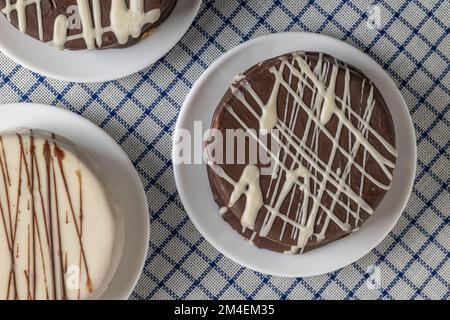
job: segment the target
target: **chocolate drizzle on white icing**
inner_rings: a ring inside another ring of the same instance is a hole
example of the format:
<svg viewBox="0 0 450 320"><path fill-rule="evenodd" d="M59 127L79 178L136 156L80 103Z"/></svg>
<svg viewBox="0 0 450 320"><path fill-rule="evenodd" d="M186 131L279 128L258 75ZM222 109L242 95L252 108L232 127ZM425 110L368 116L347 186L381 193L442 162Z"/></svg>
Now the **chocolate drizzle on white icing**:
<svg viewBox="0 0 450 320"><path fill-rule="evenodd" d="M109 243L104 245L99 243L96 249L87 248L88 244L92 246L92 226L87 226L86 222L104 223L104 231L97 227L96 232L103 233L105 243L113 240L113 226L109 218L97 220L99 216L107 217L110 213L103 194L99 192L94 205L90 194L85 202L86 192L98 192L98 186L89 185L93 178L79 158L61 146L54 136L45 137L29 132L23 133L0 135L0 289L0 299L12 300L57 299L84 299L91 296L97 290L103 276L99 268L99 260L106 266L109 262L112 247ZM104 250L104 256L96 258L91 254L97 250ZM72 274L71 267L75 267L78 273ZM84 236L86 226L90 235ZM93 266L94 276L90 273ZM88 216L84 217L86 208ZM78 283L74 288L72 282ZM90 255L85 252L89 249Z"/></svg>
<svg viewBox="0 0 450 320"><path fill-rule="evenodd" d="M362 197L363 187L366 179L382 190L388 190L393 177L392 172L396 164L384 156L369 140L369 134L384 149L384 153L394 157L398 156L395 147L388 142L370 125L372 113L375 105L373 84L362 81L361 94L367 84L371 90L366 100L360 103L366 105L362 116L351 107L351 71L347 66L337 62L331 63L320 55L313 71L305 55L299 52L291 54L291 58L281 57L277 67L273 66L269 71L275 80L269 97L266 104L244 77L231 85L231 92L258 123L260 129L277 129L282 138L272 135L280 145L283 155L275 154L262 143L243 118L229 105L225 109L275 161L275 166L266 196L266 205L259 195L252 191L244 185L252 185L254 191L259 185L259 175L253 175L251 180L248 176L248 170L255 171L255 165L248 165L244 170L238 182L233 181L219 165L209 162L210 168L234 187L228 208L231 208L238 199L232 196L245 194L246 199L244 212L253 212L241 220L243 231L247 228L252 230L259 212L266 212L263 224L257 235L266 238L273 227L275 219L281 219L283 223L279 239L283 238L287 224L292 227L290 236L296 243L286 253L302 252L312 237L322 241L332 220L343 232L351 232L350 215L355 222L354 229L359 226L361 209L371 215L374 210ZM303 194L302 202L299 206L294 219L279 210L290 193L288 213L291 209L296 189ZM287 93L287 100L292 99L293 103L288 118L287 107L281 119L278 113L279 94L282 87ZM331 152L328 159L321 159L318 154L319 142L319 134L323 134L332 143ZM368 172L366 166L369 154L384 174L388 183L380 181ZM350 175L352 167L357 169L361 175L359 190L355 191L350 187ZM300 112L308 116L303 136L298 136L294 133ZM342 97L336 95L336 80L341 67L345 73L344 91ZM331 169L338 151L347 161L343 168ZM343 127L348 131L348 150L339 144ZM330 132L326 126L333 117L338 119L337 129L335 133ZM345 209L347 216L345 220L338 218L334 211L337 205ZM307 87L313 94L310 105L306 104L303 96ZM363 151L363 163L359 164L354 160L360 147ZM333 200L328 208L321 201L325 195ZM323 224L319 233L314 233L314 226ZM312 144L307 145L307 139L312 134ZM332 185L336 192L327 188L327 184ZM293 80L296 79L297 87L293 88ZM351 119L356 119L358 124L354 125ZM286 163L287 158L291 159L290 165ZM345 195L346 202L342 200L341 195ZM252 243L256 232L251 237ZM266 210L259 211L263 206ZM251 103L246 97L251 97Z"/></svg>

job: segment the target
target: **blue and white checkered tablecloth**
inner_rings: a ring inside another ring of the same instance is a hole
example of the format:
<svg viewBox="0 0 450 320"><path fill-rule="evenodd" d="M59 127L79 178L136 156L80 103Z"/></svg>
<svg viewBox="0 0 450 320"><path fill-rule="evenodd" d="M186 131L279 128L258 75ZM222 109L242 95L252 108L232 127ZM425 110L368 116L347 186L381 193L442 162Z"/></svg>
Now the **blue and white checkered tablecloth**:
<svg viewBox="0 0 450 320"><path fill-rule="evenodd" d="M144 271L132 299L223 299L227 298L266 299L368 299L372 298L395 299L449 299L450 295L450 71L450 0L444 0L309 0L205 0L193 25L178 45L156 64L136 74L118 81L90 85L68 83L52 80L26 70L0 54L0 103L25 102L43 103L69 109L86 117L107 131L124 149L135 164L147 192L152 224L151 245ZM283 31L305 31L321 33L341 39L366 52L382 65L396 82L407 102L414 122L418 146L418 165L414 190L408 205L397 226L383 242L368 255L342 270L316 277L291 279L268 276L241 267L223 256L204 240L190 221L178 197L171 168L171 136L181 105L191 86L206 68L223 53L246 40L270 33ZM368 21L378 9L380 14L379 28L369 28Z"/></svg>

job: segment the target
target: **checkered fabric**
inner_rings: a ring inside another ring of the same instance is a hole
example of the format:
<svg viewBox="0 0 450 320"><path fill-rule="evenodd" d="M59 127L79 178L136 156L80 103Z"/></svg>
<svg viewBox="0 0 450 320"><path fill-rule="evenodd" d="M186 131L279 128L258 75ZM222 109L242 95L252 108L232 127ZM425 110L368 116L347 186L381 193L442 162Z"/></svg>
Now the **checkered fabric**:
<svg viewBox="0 0 450 320"><path fill-rule="evenodd" d="M125 150L138 170L148 196L152 227L150 250L143 274L133 295L133 299L358 299L449 299L450 295L450 185L450 0L386 0L382 1L354 0L246 0L205 0L193 25L179 43L166 56L149 68L119 81L89 85L68 83L52 80L26 70L0 54L0 103L25 102L43 103L69 109L86 117L108 132ZM171 136L182 102L194 82L209 65L226 51L249 39L281 31L304 31L321 33L341 39L364 51L380 63L395 81L407 102L414 122L418 146L418 165L414 189L407 207L396 227L384 241L368 255L349 266L335 272L315 277L291 279L264 275L239 266L223 256L204 240L190 221L178 197L171 168ZM368 8L376 4L380 10L381 24L377 30L369 28L367 22L371 14ZM377 285L378 276L382 281Z"/></svg>

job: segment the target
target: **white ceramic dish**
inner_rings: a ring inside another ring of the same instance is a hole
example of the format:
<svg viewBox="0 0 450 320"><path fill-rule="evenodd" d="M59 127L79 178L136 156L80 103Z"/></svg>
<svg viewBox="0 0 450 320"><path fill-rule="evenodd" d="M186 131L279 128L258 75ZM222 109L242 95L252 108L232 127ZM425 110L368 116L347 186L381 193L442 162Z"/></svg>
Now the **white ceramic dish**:
<svg viewBox="0 0 450 320"><path fill-rule="evenodd" d="M123 49L111 49L107 50L71 52L67 50L60 51L21 33L11 25L4 16L0 14L0 51L15 61L28 69L48 77L66 81L87 83L113 80L121 78L137 72L154 63L167 53L181 39L192 23L200 7L201 0L179 0L172 14L150 37L131 47Z"/></svg>
<svg viewBox="0 0 450 320"><path fill-rule="evenodd" d="M297 50L316 51L327 53L353 65L363 71L378 87L389 107L395 126L398 156L393 185L373 215L359 230L348 237L302 255L286 255L256 248L245 241L219 215L217 205L213 199L207 176L206 165L195 165L183 164L174 166L175 179L181 199L191 219L203 236L222 253L237 263L260 272L273 275L292 277L306 277L330 272L343 267L361 258L375 247L385 238L395 225L405 207L412 189L415 174L416 150L414 129L407 107L401 94L393 81L375 61L357 49L341 41L323 35L306 33L283 33L265 36L245 43L231 50L211 65L196 83L184 103L175 130L175 137L179 134L181 127L193 131L194 121L202 121L204 130L209 129L213 113L235 75L266 59ZM201 145L201 137L196 137L192 143ZM174 155L177 148L174 144Z"/></svg>
<svg viewBox="0 0 450 320"><path fill-rule="evenodd" d="M27 128L47 130L67 138L86 151L102 166L103 171L115 173L107 177L107 182L112 188L124 213L124 249L119 265L108 288L99 299L112 299L116 300L127 299L131 294L141 274L147 254L150 228L147 202L141 181L131 162L125 153L115 141L101 129L89 121L78 115L62 109L43 105L24 104L0 105L0 131L5 131L17 128Z"/></svg>

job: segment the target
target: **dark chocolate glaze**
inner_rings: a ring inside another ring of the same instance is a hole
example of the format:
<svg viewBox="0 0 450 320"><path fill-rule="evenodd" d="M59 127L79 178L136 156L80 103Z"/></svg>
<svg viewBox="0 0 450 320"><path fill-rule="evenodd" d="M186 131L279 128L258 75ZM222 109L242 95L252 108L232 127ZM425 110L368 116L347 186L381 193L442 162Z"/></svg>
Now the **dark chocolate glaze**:
<svg viewBox="0 0 450 320"><path fill-rule="evenodd" d="M258 236L268 212L263 206L257 216L254 230L243 230L240 220L245 207L246 196L242 195L236 203L223 216L224 220L244 237L251 240L258 247L284 253L297 243L297 239L291 236L292 226L288 223L284 226L284 221L277 217L267 237ZM252 108L261 116L261 109L244 87L244 83L248 82L265 104L268 100L275 82L275 77L269 70L274 67L278 69L281 63L281 58L293 61L292 53L262 62L248 70L232 85L242 92ZM259 122L234 94L229 88L218 105L210 126L221 131L226 145L226 129L243 128L227 109L228 106L242 119L249 128L259 130ZM385 102L377 88L373 84L374 107L369 125L384 138L391 146L395 147L395 133L393 121ZM298 252L303 252L317 248L344 237L359 228L370 216L366 210L360 209L360 220L349 215L350 230L344 231L331 219L323 239L318 240L314 235L310 237L306 246ZM370 92L371 82L364 74L355 68L347 65L350 72L351 109L362 116L367 107L366 102ZM233 186L220 177L208 166L208 176L214 198L220 208L228 205ZM387 192L365 178L363 184L361 197L375 210ZM290 208L291 190L279 211L294 220L305 194L296 187ZM345 82L345 64L328 55L323 55L323 62L331 64L336 63L339 67L336 84L336 96L343 98ZM288 92L282 85L277 102L277 112L280 120L286 112L289 119L294 109L292 97L287 100ZM367 159L364 167L368 173L382 183L388 185L390 181L372 156L366 153ZM319 128L317 155L326 163L330 157L332 143ZM260 184L265 206L269 204L276 183L270 184L271 175L260 175ZM221 168L235 181L239 180L247 163L243 164L220 164ZM303 137L308 118L308 114L301 109L294 127L294 132L297 137ZM347 151L357 141L344 125L338 142ZM361 172L352 164L350 171L350 188L358 194L361 183ZM395 163L396 157L387 151L373 135L369 133L368 140L372 146L386 158ZM347 158L338 151L331 166L332 170L336 173L338 167L343 170L348 162ZM302 55L313 71L319 57L319 53L308 52ZM346 221L347 210L337 203L333 211L334 215L342 221ZM334 114L325 127L334 135L336 133L339 120ZM323 215L314 228L314 233L320 233L325 222L326 213L320 208L317 216ZM347 203L352 210L357 210L358 204L344 194L340 194L339 198L342 202ZM334 199L325 192L319 201L329 209ZM303 101L310 107L313 91L305 86ZM361 145L355 155L355 162L363 166L364 149ZM285 69L283 79L291 81L291 88L297 87L298 77L289 78L290 73ZM316 125L312 124L307 136L306 144L314 150L312 133ZM325 188L334 194L338 190L328 182ZM324 84L329 85L332 71L330 67ZM351 122L358 128L359 121L354 116L350 116ZM288 155L284 164L289 168L293 159ZM279 173L280 185L285 181L285 175ZM311 170L312 174L322 181L323 176ZM311 200L306 211L308 217L312 208ZM308 163L299 156L298 158L305 167ZM249 143L247 139L246 144L246 153L248 158ZM258 161L257 166L262 169L265 165ZM337 108L342 109L341 103L336 101ZM295 149L291 146L291 152L295 153ZM269 185L271 189L267 198ZM349 133L352 138L349 144ZM226 152L225 146L222 151Z"/></svg>
<svg viewBox="0 0 450 320"><path fill-rule="evenodd" d="M147 24L143 26L141 34L138 38L134 38L130 37L129 41L125 44L119 44L113 32L106 32L103 36L103 42L101 48L96 49L119 48L128 47L137 43L146 37L156 28L164 22L169 16L175 7L177 0L144 0L144 8L145 12L158 8L161 8L161 15L157 22L152 24ZM68 8L77 4L77 0L41 0L41 6L43 21L43 42L49 42L53 40L54 24L55 20L59 15L63 14L69 17L71 14ZM34 38L39 40L38 19L35 3L27 6L26 11L26 17L27 21L26 34ZM111 2L116 0L100 0L102 16L102 26L106 27L110 25L110 15ZM71 50L81 50L86 49L86 44L83 38L66 42L65 48ZM11 23L18 29L18 16L16 11L11 12ZM68 36L82 33L82 29L75 29L73 30L68 30ZM7 0L0 0L0 9L3 10L5 8ZM18 0L10 0L10 4L15 4ZM92 1L89 1L90 6L92 15ZM129 5L130 0L126 0L127 5Z"/></svg>

